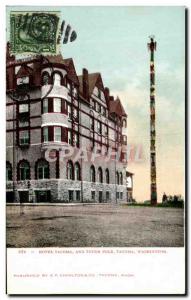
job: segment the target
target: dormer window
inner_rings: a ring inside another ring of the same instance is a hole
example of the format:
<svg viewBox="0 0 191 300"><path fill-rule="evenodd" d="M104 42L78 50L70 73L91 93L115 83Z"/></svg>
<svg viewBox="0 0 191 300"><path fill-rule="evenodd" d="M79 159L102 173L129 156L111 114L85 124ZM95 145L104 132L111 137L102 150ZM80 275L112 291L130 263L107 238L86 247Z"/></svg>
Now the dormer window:
<svg viewBox="0 0 191 300"><path fill-rule="evenodd" d="M29 84L29 76L25 76L23 77L17 78L17 85Z"/></svg>
<svg viewBox="0 0 191 300"><path fill-rule="evenodd" d="M49 83L49 75L50 74L46 73L42 75L44 76L43 77L42 81L43 85L48 85Z"/></svg>

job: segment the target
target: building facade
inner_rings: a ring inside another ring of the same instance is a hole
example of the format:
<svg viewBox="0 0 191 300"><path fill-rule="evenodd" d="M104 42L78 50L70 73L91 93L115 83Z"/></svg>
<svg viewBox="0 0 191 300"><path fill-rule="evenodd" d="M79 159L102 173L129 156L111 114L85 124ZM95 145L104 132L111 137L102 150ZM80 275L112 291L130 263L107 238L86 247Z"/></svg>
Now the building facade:
<svg viewBox="0 0 191 300"><path fill-rule="evenodd" d="M105 87L100 73L89 73L87 69L83 69L82 75L78 76L72 59L63 59L62 55L52 56L37 56L19 60L10 55L8 46L7 51L7 73L6 134L7 141L6 168L6 175L7 201L34 202L122 202L127 202L126 170L127 166L126 150L127 140L126 132L127 124L127 116L119 98L115 99L110 94L109 89Z"/></svg>

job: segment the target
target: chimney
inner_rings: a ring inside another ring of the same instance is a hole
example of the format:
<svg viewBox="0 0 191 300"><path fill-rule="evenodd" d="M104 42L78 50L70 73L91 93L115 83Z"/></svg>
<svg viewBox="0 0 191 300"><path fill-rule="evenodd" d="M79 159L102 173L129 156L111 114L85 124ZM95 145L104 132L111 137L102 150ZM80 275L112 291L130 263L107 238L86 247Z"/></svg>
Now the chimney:
<svg viewBox="0 0 191 300"><path fill-rule="evenodd" d="M114 101L114 97L113 96L109 96L109 100L112 101Z"/></svg>
<svg viewBox="0 0 191 300"><path fill-rule="evenodd" d="M84 68L83 69L82 83L83 85L83 95L85 99L89 100L89 85L88 70Z"/></svg>
<svg viewBox="0 0 191 300"><path fill-rule="evenodd" d="M108 102L109 102L110 91L108 87L105 87L105 97Z"/></svg>

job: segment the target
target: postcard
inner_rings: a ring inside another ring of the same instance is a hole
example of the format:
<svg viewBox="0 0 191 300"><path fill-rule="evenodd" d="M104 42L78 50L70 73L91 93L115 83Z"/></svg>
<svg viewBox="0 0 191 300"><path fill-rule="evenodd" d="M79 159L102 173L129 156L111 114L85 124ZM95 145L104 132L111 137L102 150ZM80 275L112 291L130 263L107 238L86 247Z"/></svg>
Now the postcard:
<svg viewBox="0 0 191 300"><path fill-rule="evenodd" d="M186 239L185 146L186 106L185 91L186 7L146 6L26 6L6 6L6 122L6 206L7 294L14 295L186 295Z"/></svg>

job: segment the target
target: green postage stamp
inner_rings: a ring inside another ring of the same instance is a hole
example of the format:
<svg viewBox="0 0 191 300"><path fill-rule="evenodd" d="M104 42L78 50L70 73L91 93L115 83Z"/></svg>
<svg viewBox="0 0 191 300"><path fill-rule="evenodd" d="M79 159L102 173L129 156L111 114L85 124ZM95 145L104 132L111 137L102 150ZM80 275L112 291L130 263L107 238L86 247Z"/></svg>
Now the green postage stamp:
<svg viewBox="0 0 191 300"><path fill-rule="evenodd" d="M30 12L19 11L15 12L11 12L10 19L10 36L11 52L15 54L20 54L38 53L42 54L48 53L57 54L59 51L59 44L57 43L59 31L59 20L60 12Z"/></svg>

